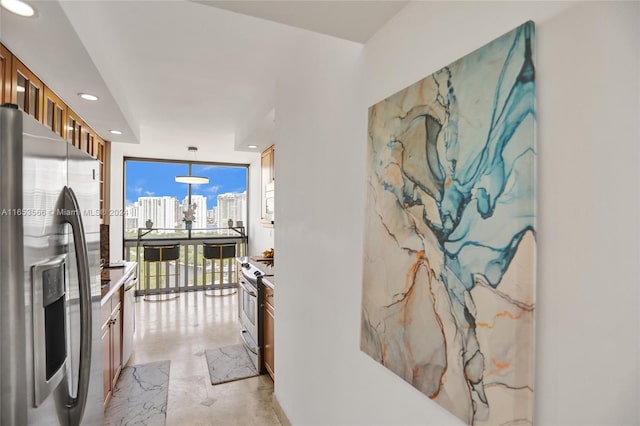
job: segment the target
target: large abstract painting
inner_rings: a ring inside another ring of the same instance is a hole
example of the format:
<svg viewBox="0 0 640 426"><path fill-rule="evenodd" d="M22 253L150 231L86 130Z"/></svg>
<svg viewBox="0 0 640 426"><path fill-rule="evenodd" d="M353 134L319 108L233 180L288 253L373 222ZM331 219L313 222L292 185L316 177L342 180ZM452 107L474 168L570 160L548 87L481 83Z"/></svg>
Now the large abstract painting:
<svg viewBox="0 0 640 426"><path fill-rule="evenodd" d="M361 346L363 351L468 424L527 424L533 422L533 355L535 240L535 105L534 22L528 22L409 87L370 107L368 127L368 179L364 258Z"/></svg>

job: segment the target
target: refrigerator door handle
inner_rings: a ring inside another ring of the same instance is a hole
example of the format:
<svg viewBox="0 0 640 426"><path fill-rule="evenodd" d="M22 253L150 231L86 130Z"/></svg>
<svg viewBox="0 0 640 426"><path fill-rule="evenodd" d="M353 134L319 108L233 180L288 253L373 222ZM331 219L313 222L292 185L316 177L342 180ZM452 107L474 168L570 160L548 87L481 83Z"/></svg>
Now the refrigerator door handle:
<svg viewBox="0 0 640 426"><path fill-rule="evenodd" d="M80 424L84 411L88 394L91 362L92 324L90 275L87 246L79 204L76 196L71 188L65 186L63 190L64 213L62 216L63 220L71 225L74 241L78 271L80 310L81 321L80 326L80 352L78 386L76 397L68 395L67 402L71 424Z"/></svg>

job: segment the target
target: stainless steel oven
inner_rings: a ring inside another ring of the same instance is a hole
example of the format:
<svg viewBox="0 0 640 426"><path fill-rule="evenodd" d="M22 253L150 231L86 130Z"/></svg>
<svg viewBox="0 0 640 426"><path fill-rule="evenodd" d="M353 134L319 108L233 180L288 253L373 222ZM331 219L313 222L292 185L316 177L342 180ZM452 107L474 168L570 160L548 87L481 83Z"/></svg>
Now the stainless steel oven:
<svg viewBox="0 0 640 426"><path fill-rule="evenodd" d="M241 332L242 341L254 365L259 372L261 369L261 350L262 341L259 308L259 302L258 280L262 275L261 271L246 262L241 268L242 272L239 278L239 286L240 318L242 327Z"/></svg>

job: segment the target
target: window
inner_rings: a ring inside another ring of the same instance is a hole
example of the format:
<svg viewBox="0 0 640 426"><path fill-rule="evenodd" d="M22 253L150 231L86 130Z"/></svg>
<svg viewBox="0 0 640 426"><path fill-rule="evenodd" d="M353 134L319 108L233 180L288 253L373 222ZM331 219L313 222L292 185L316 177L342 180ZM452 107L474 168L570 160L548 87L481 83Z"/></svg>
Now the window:
<svg viewBox="0 0 640 426"><path fill-rule="evenodd" d="M125 216L124 227L125 239L136 239L139 227L153 229L158 238L186 237L191 231L191 235L209 235L229 232L229 219L236 227L238 223L247 224L247 180L248 168L244 165L227 165L133 159L125 159L124 176L125 187L124 196ZM209 184L187 184L175 182L175 175L189 175L209 177ZM193 218L188 216L189 207L194 214Z"/></svg>

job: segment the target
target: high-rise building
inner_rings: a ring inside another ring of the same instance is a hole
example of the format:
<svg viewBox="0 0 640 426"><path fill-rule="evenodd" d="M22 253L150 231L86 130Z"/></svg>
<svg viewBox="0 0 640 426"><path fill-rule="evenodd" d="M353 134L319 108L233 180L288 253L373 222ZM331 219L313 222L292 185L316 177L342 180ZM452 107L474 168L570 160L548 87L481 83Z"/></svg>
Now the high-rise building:
<svg viewBox="0 0 640 426"><path fill-rule="evenodd" d="M176 218L177 203L179 203L175 197L165 196L160 197L140 197L137 202L139 206L138 215L138 224L144 223L148 220L153 221L153 228L164 228L172 231L177 225Z"/></svg>
<svg viewBox="0 0 640 426"><path fill-rule="evenodd" d="M216 207L211 208L213 209L207 210L207 225L210 227L216 227L218 226L217 217L217 212L218 208Z"/></svg>
<svg viewBox="0 0 640 426"><path fill-rule="evenodd" d="M152 220L154 228L167 229L159 232L170 232L176 228L184 228L183 220L185 211L189 208L187 196L179 203L177 197L163 196L161 197L139 197L137 201L125 207L126 216L125 221L125 229L130 231L145 226L146 220ZM227 227L228 220L247 222L247 201L246 192L240 193L228 193L217 195L218 206L207 211L207 197L200 195L191 195L191 205L195 204L195 219L192 224L193 229L203 229L215 227Z"/></svg>
<svg viewBox="0 0 640 426"><path fill-rule="evenodd" d="M219 227L226 227L228 219L232 219L235 222L240 220L246 224L247 205L246 192L240 193L228 193L217 195L217 222Z"/></svg>
<svg viewBox="0 0 640 426"><path fill-rule="evenodd" d="M137 201L125 207L125 230L135 230L141 226L139 219L139 206Z"/></svg>
<svg viewBox="0 0 640 426"><path fill-rule="evenodd" d="M191 205L196 204L195 215L195 219L193 222L192 227L196 229L203 229L207 228L207 197L200 195L191 195ZM184 197L182 204L182 213L188 209L188 198Z"/></svg>

